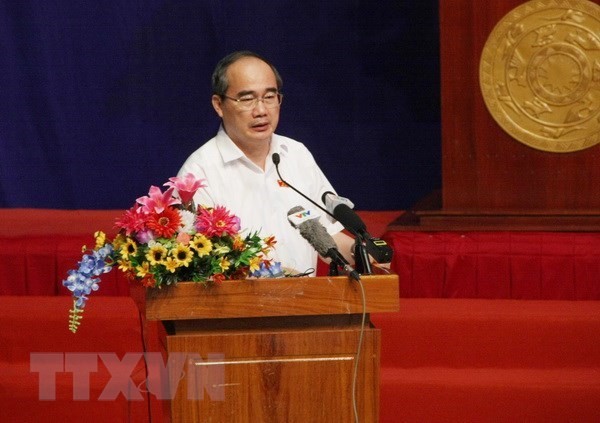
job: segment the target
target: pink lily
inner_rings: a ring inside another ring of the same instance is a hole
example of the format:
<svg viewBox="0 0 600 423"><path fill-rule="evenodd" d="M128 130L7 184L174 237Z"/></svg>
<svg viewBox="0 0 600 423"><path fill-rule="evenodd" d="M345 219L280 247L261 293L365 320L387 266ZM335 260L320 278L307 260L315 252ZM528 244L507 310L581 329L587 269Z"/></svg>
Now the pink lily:
<svg viewBox="0 0 600 423"><path fill-rule="evenodd" d="M136 201L143 206L143 211L147 213L161 213L168 207L172 205L181 204L180 200L179 200L171 196L174 190L173 186L163 193L162 193L160 188L152 185L149 191L149 196L140 197Z"/></svg>
<svg viewBox="0 0 600 423"><path fill-rule="evenodd" d="M197 190L206 186L204 183L205 179L197 179L192 173L188 173L182 177L170 177L168 182L163 185L176 188L183 203L188 204L193 198Z"/></svg>

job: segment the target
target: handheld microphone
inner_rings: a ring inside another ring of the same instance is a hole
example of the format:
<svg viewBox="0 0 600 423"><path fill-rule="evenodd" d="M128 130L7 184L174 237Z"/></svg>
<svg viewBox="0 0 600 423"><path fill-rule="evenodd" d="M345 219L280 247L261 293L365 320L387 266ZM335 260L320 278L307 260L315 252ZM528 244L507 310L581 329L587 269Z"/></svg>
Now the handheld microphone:
<svg viewBox="0 0 600 423"><path fill-rule="evenodd" d="M352 232L358 233L364 237L368 237L369 235L367 231L366 225L362 219L358 215L358 214L345 204L342 203L335 206L335 208L331 211L336 220L337 220L347 229Z"/></svg>
<svg viewBox="0 0 600 423"><path fill-rule="evenodd" d="M293 227L297 228L300 233L321 256L329 258L338 266L342 268L354 279L360 281L360 276L356 270L352 268L348 262L339 251L334 240L324 227L318 220L318 215L297 205L288 211L288 219Z"/></svg>
<svg viewBox="0 0 600 423"><path fill-rule="evenodd" d="M339 196L334 193L330 191L325 191L327 192L323 193L321 198L323 203L330 212L335 209L339 204L344 204L353 210L354 206L351 200L347 198Z"/></svg>
<svg viewBox="0 0 600 423"><path fill-rule="evenodd" d="M351 208L348 204L353 205L351 201L343 197L340 197L331 192L325 192L322 196L322 200L331 214L348 230L353 233L360 235L364 241L367 249L368 254L372 256L378 263L389 263L392 259L393 251L384 240L378 238L374 238L368 233L364 221Z"/></svg>

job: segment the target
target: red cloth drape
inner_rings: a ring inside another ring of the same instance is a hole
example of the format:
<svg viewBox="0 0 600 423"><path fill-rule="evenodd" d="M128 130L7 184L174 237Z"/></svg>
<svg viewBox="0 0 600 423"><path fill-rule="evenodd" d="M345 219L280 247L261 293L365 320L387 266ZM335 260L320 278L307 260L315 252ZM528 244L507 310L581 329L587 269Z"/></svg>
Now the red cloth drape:
<svg viewBox="0 0 600 423"><path fill-rule="evenodd" d="M392 269L399 274L401 297L488 298L583 300L600 300L600 232L434 232L396 231L381 235L394 250ZM69 269L75 268L81 257L81 246L93 244L93 233L98 229L114 235L114 220L122 214L122 210L56 210L34 209L0 209L0 295L54 295L67 292L62 283ZM129 285L122 272L115 270L102 276L100 295L128 295ZM378 236L398 212L359 212L372 235Z"/></svg>
<svg viewBox="0 0 600 423"><path fill-rule="evenodd" d="M94 241L93 233L99 229L112 236L116 231L114 224L115 219L121 215L123 211L109 210L63 210L41 209L0 209L0 295L47 295L68 294L61 281L66 278L68 270L76 268L82 256L82 246L86 245L92 248ZM122 272L114 270L101 278L101 288L97 295L128 295L129 291L128 283Z"/></svg>
<svg viewBox="0 0 600 423"><path fill-rule="evenodd" d="M383 237L394 249L392 269L399 274L401 296L407 297L538 299L577 300L600 300L600 233L528 232L399 232L386 232Z"/></svg>

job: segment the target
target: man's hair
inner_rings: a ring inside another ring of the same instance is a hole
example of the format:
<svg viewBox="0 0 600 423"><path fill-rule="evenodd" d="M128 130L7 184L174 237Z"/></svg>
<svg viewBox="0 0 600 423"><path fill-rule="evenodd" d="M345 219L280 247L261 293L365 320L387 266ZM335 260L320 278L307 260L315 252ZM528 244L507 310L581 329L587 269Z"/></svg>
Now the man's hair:
<svg viewBox="0 0 600 423"><path fill-rule="evenodd" d="M272 63L271 63L263 57L251 51L244 50L233 52L226 56L217 63L212 75L212 84L213 94L223 97L226 93L229 86L229 82L226 75L228 67L235 62L246 57L254 57L264 62L270 66L275 75L278 91L281 91L283 83L282 79L279 73Z"/></svg>

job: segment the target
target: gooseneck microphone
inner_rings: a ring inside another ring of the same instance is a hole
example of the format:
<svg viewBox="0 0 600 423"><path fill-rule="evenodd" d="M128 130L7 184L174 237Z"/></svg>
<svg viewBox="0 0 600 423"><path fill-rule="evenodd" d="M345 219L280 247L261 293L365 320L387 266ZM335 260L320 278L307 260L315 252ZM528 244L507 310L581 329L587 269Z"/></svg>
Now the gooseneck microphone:
<svg viewBox="0 0 600 423"><path fill-rule="evenodd" d="M280 161L280 157L278 153L273 153L272 158L272 160L275 166L277 167L279 165Z"/></svg>
<svg viewBox="0 0 600 423"><path fill-rule="evenodd" d="M272 160L275 166L277 174L280 180L284 183L294 191L314 205L325 213L331 217L335 219L334 215L326 209L301 192L284 179L281 175L278 167L280 162L280 155L277 153L273 153Z"/></svg>
<svg viewBox="0 0 600 423"><path fill-rule="evenodd" d="M323 257L329 258L338 266L345 270L349 276L360 282L360 275L348 262L339 251L334 240L323 225L318 221L318 215L297 205L288 211L288 219L294 228L298 229L302 237L306 239L313 248Z"/></svg>

